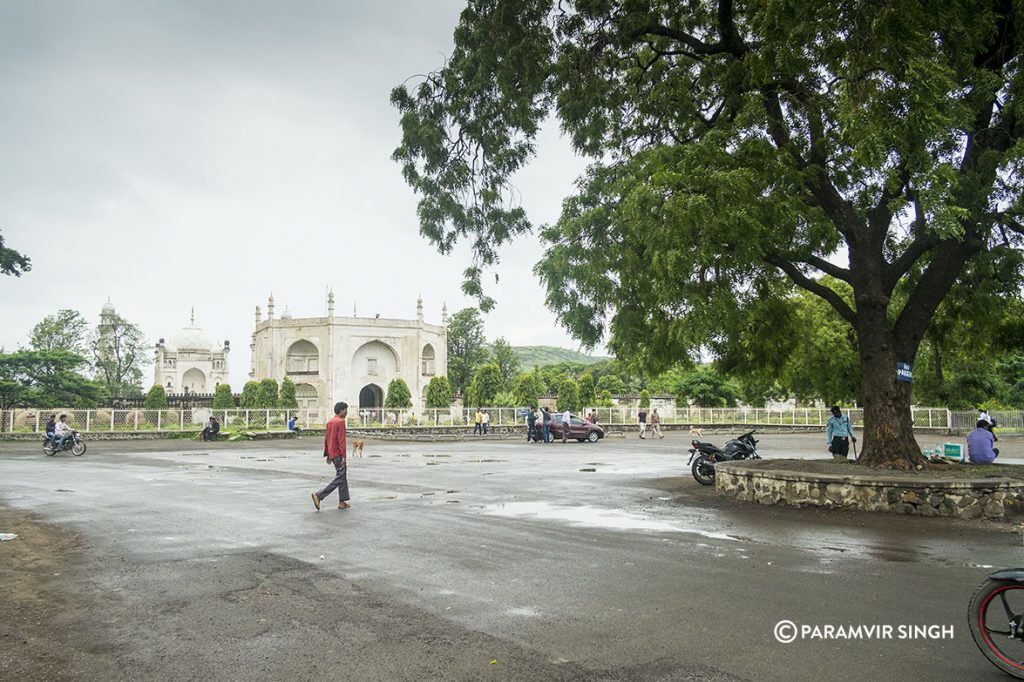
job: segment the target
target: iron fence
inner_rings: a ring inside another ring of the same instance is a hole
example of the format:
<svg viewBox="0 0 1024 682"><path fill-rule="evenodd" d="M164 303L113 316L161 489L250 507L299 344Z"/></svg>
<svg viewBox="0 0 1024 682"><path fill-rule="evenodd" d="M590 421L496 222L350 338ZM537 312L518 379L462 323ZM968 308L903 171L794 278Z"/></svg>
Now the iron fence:
<svg viewBox="0 0 1024 682"><path fill-rule="evenodd" d="M37 409L19 408L0 411L0 433L42 432L50 415L66 414L73 429L83 432L146 432L150 431L183 432L201 430L211 415L217 415L223 431L286 429L288 418L293 415L299 428L319 428L331 417L328 411L319 409L221 410L200 407L157 410L147 409ZM662 423L705 427L719 425L760 426L784 426L824 428L830 413L826 408L704 408L667 406L657 407ZM425 409L419 410L351 407L348 418L350 426L366 428L427 427L474 427L476 408ZM912 416L915 427L967 431L974 428L978 414L973 411L953 411L942 408L913 407ZM628 426L636 423L639 408L634 406L589 407L577 413L582 417L593 412L599 425ZM489 424L495 426L526 425L526 408L490 407L483 410ZM990 412L1003 434L1024 433L1024 411L1007 410ZM856 427L863 424L863 410L851 409L848 414Z"/></svg>
<svg viewBox="0 0 1024 682"><path fill-rule="evenodd" d="M312 409L286 410L282 409L264 410L249 409L215 410L209 408L157 409L36 409L20 408L0 411L0 433L43 432L50 416L66 415L68 424L79 432L185 432L202 430L211 416L216 416L220 422L222 431L243 430L286 430L289 417L294 416L299 428L318 428L326 422L325 411Z"/></svg>

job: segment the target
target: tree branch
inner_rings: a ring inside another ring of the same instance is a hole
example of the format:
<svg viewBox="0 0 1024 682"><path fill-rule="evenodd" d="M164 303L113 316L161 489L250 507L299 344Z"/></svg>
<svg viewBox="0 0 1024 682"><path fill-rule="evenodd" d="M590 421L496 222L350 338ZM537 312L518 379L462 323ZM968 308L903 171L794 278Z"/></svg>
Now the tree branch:
<svg viewBox="0 0 1024 682"><path fill-rule="evenodd" d="M851 274L849 270L836 265L822 258L813 255L810 255L792 259L798 262L803 262L834 278L851 284Z"/></svg>
<svg viewBox="0 0 1024 682"><path fill-rule="evenodd" d="M947 239L939 244L933 258L925 270L896 320L894 329L898 353L902 355L904 360L910 360L912 356L911 350L916 351L934 315L935 311L954 283L968 260L985 248L985 241L976 233L969 233L964 240Z"/></svg>
<svg viewBox="0 0 1024 682"><path fill-rule="evenodd" d="M792 262L772 253L766 253L764 257L766 262L779 268L798 286L824 299L848 322L856 328L857 320L857 315L841 297L835 291L808 277Z"/></svg>

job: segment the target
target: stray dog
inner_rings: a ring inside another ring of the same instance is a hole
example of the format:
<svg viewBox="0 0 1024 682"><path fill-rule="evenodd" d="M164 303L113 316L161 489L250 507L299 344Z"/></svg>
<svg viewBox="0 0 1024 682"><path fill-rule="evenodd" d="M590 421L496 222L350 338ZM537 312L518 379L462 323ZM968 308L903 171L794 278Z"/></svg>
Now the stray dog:
<svg viewBox="0 0 1024 682"><path fill-rule="evenodd" d="M689 430L690 435L699 438L703 437L703 429L697 427L691 426Z"/></svg>
<svg viewBox="0 0 1024 682"><path fill-rule="evenodd" d="M364 444L364 440L352 440L352 457L362 457L362 455Z"/></svg>

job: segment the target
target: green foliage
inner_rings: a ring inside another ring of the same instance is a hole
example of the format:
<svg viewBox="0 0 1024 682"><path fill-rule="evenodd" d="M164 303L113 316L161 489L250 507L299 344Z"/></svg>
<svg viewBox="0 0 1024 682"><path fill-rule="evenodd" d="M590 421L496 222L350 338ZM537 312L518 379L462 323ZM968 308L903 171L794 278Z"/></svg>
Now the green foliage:
<svg viewBox="0 0 1024 682"><path fill-rule="evenodd" d="M606 361L607 358L587 355L583 353L559 347L542 345L538 346L518 346L512 348L519 360L520 366L527 367L537 366L542 367L555 364L566 363L585 365Z"/></svg>
<svg viewBox="0 0 1024 682"><path fill-rule="evenodd" d="M519 366L519 360L517 354L504 338L499 338L492 344L491 351L492 361L499 366L503 382L503 388L507 388L511 386L512 381L518 372Z"/></svg>
<svg viewBox="0 0 1024 682"><path fill-rule="evenodd" d="M596 390L593 377L590 373L583 373L578 380L578 409L584 409L595 405L596 401Z"/></svg>
<svg viewBox="0 0 1024 682"><path fill-rule="evenodd" d="M495 397L501 391L503 382L500 369L496 363L487 363L478 368L467 391L468 405L477 406L493 406Z"/></svg>
<svg viewBox="0 0 1024 682"><path fill-rule="evenodd" d="M270 409L278 407L278 398L279 390L277 381L271 378L267 378L259 381L256 399L256 408L261 409Z"/></svg>
<svg viewBox="0 0 1024 682"><path fill-rule="evenodd" d="M9 354L0 353L0 410L19 405L38 407L93 407L107 395L102 385L81 375L78 371L87 367L88 361L82 356L64 351L20 351Z"/></svg>
<svg viewBox="0 0 1024 682"><path fill-rule="evenodd" d="M597 403L597 407L612 407L614 403L613 402L611 393L607 390L602 390Z"/></svg>
<svg viewBox="0 0 1024 682"><path fill-rule="evenodd" d="M31 270L31 264L30 259L11 248L5 247L2 235L0 235L0 274L11 275L18 277L23 273Z"/></svg>
<svg viewBox="0 0 1024 682"><path fill-rule="evenodd" d="M483 326L479 311L475 308L466 308L455 313L449 320L447 342L447 375L453 391L461 395L466 395L466 390L478 367L487 361L488 352L486 347Z"/></svg>
<svg viewBox="0 0 1024 682"><path fill-rule="evenodd" d="M452 392L447 376L435 376L428 382L426 397L426 407L432 409L446 409L451 406L452 398Z"/></svg>
<svg viewBox="0 0 1024 682"><path fill-rule="evenodd" d="M260 405L260 383L255 381L249 381L244 385L240 400L240 408L247 409L257 409Z"/></svg>
<svg viewBox="0 0 1024 682"><path fill-rule="evenodd" d="M596 389L603 392L606 391L614 395L621 395L627 393L629 389L623 380L615 374L608 374L601 376L597 383Z"/></svg>
<svg viewBox="0 0 1024 682"><path fill-rule="evenodd" d="M216 410L229 409L236 408L230 385L226 383L221 383L216 387L212 403L212 408Z"/></svg>
<svg viewBox="0 0 1024 682"><path fill-rule="evenodd" d="M41 321L35 325L30 333L29 344L32 350L49 351L62 350L85 356L89 353L87 340L89 331L87 322L78 311L67 309L61 309L57 313L47 316Z"/></svg>
<svg viewBox="0 0 1024 682"><path fill-rule="evenodd" d="M716 407L735 406L739 393L739 389L711 367L700 367L687 373L676 385L674 391L678 405L683 406L692 403L701 407Z"/></svg>
<svg viewBox="0 0 1024 682"><path fill-rule="evenodd" d="M497 264L499 247L532 230L512 180L534 155L541 123L554 114L578 153L593 160L556 222L540 231L547 244L536 271L546 285L548 306L585 347L605 340L615 356L655 374L680 361L745 345L747 335L763 335L767 308L797 305L796 287L824 300L855 333L866 417L864 463L910 466L919 455L909 420L910 388L894 378L895 361L913 362L942 298L964 285L958 276L978 260L1019 261L1024 203L1024 127L1019 125L1024 70L1017 68L1024 39L1016 6L1005 3L948 2L859 5L811 2L723 4L549 1L473 2L461 14L450 59L413 88L395 87L391 97L401 116L402 140L393 157L418 196L420 232L445 254L464 239L472 248L472 265L464 272L464 291L491 306L481 287L483 271ZM760 343L732 355L736 362L785 365L800 346L792 337L769 357ZM820 281L824 274L850 285L850 300ZM842 344L842 337L824 329L817 352ZM848 395L845 385L815 386L816 393ZM746 383L768 390L767 369ZM789 381L807 374L797 366ZM1020 287L1019 270L1009 282Z"/></svg>
<svg viewBox="0 0 1024 682"><path fill-rule="evenodd" d="M142 406L146 409L168 409L168 401L166 392L163 386L158 384L151 387L146 396Z"/></svg>
<svg viewBox="0 0 1024 682"><path fill-rule="evenodd" d="M1000 378L996 366L982 360L961 363L951 374L948 384L949 398L946 405L953 409L972 409L980 405L1004 404L1008 400L1010 393L1007 386Z"/></svg>
<svg viewBox="0 0 1024 682"><path fill-rule="evenodd" d="M496 407L518 407L521 406L517 403L515 395L511 392L507 391L501 391L493 398L493 405Z"/></svg>
<svg viewBox="0 0 1024 682"><path fill-rule="evenodd" d="M412 399L410 390L404 379L397 378L390 381L384 403L384 408L407 408L412 407Z"/></svg>
<svg viewBox="0 0 1024 682"><path fill-rule="evenodd" d="M114 397L125 397L141 393L142 368L150 362L148 354L149 348L139 327L114 313L104 313L99 324L89 340L90 349L98 379L104 384L109 394Z"/></svg>
<svg viewBox="0 0 1024 682"><path fill-rule="evenodd" d="M540 405L538 399L544 388L539 372L535 370L532 372L519 374L514 381L512 392L516 406L523 406L532 408L536 408Z"/></svg>
<svg viewBox="0 0 1024 682"><path fill-rule="evenodd" d="M282 381L279 389L278 398L278 406L282 408L294 409L298 408L295 385L291 379L285 377Z"/></svg>
<svg viewBox="0 0 1024 682"><path fill-rule="evenodd" d="M650 408L650 397L649 393L646 388L640 391L639 400L639 407L644 408Z"/></svg>
<svg viewBox="0 0 1024 682"><path fill-rule="evenodd" d="M575 411L579 410L578 389L577 383L571 379L566 378L559 384L557 393L556 408L560 412L566 410Z"/></svg>

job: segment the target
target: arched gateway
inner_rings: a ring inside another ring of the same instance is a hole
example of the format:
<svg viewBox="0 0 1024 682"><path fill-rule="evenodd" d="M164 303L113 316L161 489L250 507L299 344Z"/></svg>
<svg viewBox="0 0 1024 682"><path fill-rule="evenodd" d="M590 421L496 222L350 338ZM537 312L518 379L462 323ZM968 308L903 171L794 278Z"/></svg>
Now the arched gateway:
<svg viewBox="0 0 1024 682"><path fill-rule="evenodd" d="M383 405L383 392L381 388L374 384L368 384L362 388L359 394L359 405L360 409L370 409L381 408Z"/></svg>

